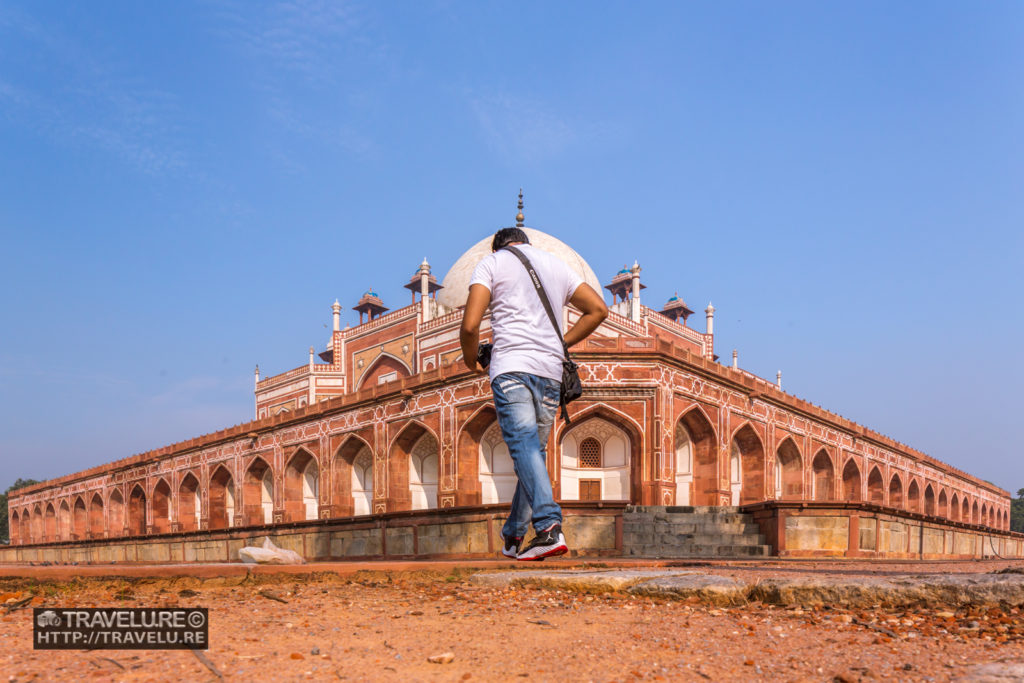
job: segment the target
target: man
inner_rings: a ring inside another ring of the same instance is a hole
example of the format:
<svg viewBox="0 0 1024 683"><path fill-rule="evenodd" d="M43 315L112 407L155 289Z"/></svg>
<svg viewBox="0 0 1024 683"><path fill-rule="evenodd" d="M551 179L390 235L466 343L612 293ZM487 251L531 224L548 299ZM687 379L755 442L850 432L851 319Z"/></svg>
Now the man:
<svg viewBox="0 0 1024 683"><path fill-rule="evenodd" d="M568 550L561 528L561 507L555 502L546 465L546 445L559 401L564 353L562 345L525 266L506 246L515 246L529 259L541 282L558 319L565 303L571 303L584 314L564 336L565 344L570 347L589 336L607 316L608 310L601 296L559 258L530 245L526 233L518 228L503 228L494 235L491 254L480 261L472 276L460 336L463 359L470 370L482 372L477 362L480 323L489 305L494 346L488 369L499 425L511 456L518 480L508 519L503 528L503 555L525 561L563 554ZM531 520L536 536L526 548L519 550Z"/></svg>

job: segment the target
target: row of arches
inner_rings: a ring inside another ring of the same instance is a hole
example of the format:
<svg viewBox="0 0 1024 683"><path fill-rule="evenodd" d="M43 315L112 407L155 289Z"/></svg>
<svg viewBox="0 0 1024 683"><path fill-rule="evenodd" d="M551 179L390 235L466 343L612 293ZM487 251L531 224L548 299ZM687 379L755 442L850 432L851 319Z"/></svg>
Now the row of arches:
<svg viewBox="0 0 1024 683"><path fill-rule="evenodd" d="M837 478L834 459L825 447L818 449L806 471L801 450L791 437L784 438L774 453L771 479L766 477L769 461L761 439L749 422L735 431L730 443L729 476L731 503L738 506L768 499L867 502L959 521L1005 529L1009 526L1006 512L986 502L970 501L967 495L955 492L947 499L947 490L936 483L922 482L906 473L892 473L887 483L878 465L871 465L865 481L858 459L847 457ZM673 470L676 487L676 504L714 505L718 486L715 430L703 412L694 407L676 422L674 455L668 469Z"/></svg>
<svg viewBox="0 0 1024 683"><path fill-rule="evenodd" d="M353 433L322 464L312 453L300 447L289 457L280 475L259 455L247 461L238 481L226 465L215 466L204 485L193 471L185 473L174 492L166 479L158 479L148 492L140 482L131 487L126 500L117 488L104 499L99 493L11 512L12 543L40 542L201 529L205 518L207 529L372 514L376 499L389 511L438 508L439 446L435 433L416 421L408 423L392 440L380 474L385 481L375 482L375 458L370 443ZM640 503L642 482L662 478L674 483L674 500L662 501L679 505L716 505L720 503L719 453L717 432L703 411L695 405L675 421L674 448L663 463L652 465L646 475L641 473L641 431L628 417L600 405L556 436L555 478L562 500L626 500ZM1008 528L1007 514L995 506L970 500L965 495L902 473L892 473L887 482L879 465L871 466L865 479L857 459L847 458L839 469L827 449L819 449L806 467L803 453L791 437L783 440L769 459L760 436L749 423L734 431L729 444L727 469L731 504L740 505L767 500L865 501L997 528ZM514 467L491 407L484 407L471 416L457 438L455 505L510 502L516 485Z"/></svg>

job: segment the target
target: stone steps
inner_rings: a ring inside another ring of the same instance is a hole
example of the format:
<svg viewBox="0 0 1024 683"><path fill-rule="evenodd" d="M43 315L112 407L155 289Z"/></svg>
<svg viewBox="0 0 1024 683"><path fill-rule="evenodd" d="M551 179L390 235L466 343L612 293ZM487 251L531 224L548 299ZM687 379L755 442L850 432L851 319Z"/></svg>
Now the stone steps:
<svg viewBox="0 0 1024 683"><path fill-rule="evenodd" d="M623 551L625 555L639 557L676 557L697 558L758 557L769 556L773 553L751 516L740 512L734 507L682 506L628 506L623 513Z"/></svg>

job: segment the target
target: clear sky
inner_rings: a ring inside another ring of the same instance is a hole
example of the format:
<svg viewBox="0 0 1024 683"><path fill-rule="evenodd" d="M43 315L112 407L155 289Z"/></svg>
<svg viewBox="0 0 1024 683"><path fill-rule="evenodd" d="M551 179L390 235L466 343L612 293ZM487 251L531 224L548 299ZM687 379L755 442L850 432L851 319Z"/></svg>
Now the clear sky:
<svg viewBox="0 0 1024 683"><path fill-rule="evenodd" d="M716 305L716 348L725 363L737 347L742 367L772 380L781 368L785 389L1015 492L1024 485L1021 451L1024 263L1024 4L1017 2L697 3L479 2L23 2L3 0L0 14L0 491L19 477L52 478L248 420L253 414L253 367L275 374L305 363L309 345L324 346L334 298L349 308L371 286L394 308L409 301L403 286L425 255L439 277L468 246L514 220L516 192L524 187L527 223L575 246L605 283L624 262L640 261L647 305L659 306L676 291L695 309Z"/></svg>

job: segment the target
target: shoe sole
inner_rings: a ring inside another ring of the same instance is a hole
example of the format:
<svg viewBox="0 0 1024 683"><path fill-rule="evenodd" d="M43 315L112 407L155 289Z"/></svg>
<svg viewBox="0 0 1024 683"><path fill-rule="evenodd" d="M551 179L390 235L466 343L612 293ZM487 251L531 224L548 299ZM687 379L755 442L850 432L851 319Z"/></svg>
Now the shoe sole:
<svg viewBox="0 0 1024 683"><path fill-rule="evenodd" d="M501 552L502 555L509 558L513 559L517 559L517 552L512 550L511 554L504 549Z"/></svg>
<svg viewBox="0 0 1024 683"><path fill-rule="evenodd" d="M547 551L542 554L530 557L517 557L517 561L541 561L548 557L560 556L567 553L568 551L567 545L562 544Z"/></svg>

